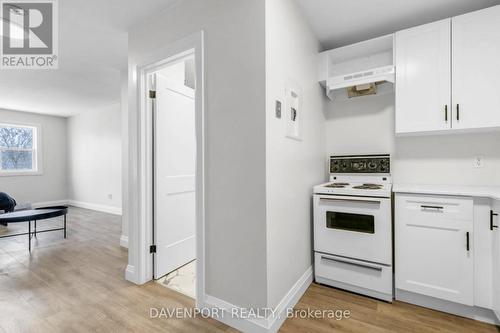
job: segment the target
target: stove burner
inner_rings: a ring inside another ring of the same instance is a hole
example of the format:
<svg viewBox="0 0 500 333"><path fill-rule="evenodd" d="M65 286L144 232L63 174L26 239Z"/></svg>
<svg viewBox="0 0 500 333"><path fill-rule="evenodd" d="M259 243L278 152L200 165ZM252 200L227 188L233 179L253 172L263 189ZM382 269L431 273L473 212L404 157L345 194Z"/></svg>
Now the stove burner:
<svg viewBox="0 0 500 333"><path fill-rule="evenodd" d="M381 189L383 188L383 185L375 184L369 184L368 183L357 186L352 187L355 189L368 189L372 190Z"/></svg>
<svg viewBox="0 0 500 333"><path fill-rule="evenodd" d="M337 182L339 183L333 183L326 185L325 186L325 187L334 188L343 188L349 185L349 183L343 183Z"/></svg>

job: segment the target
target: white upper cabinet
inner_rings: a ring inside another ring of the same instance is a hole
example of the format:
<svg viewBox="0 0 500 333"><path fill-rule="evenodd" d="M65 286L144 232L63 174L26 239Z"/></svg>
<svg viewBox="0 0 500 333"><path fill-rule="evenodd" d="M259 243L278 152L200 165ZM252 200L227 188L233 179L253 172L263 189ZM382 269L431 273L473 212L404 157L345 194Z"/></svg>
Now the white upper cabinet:
<svg viewBox="0 0 500 333"><path fill-rule="evenodd" d="M497 89L500 85L500 5L449 19L398 32L395 39L396 87L396 134L457 131L491 128L500 128L500 94Z"/></svg>
<svg viewBox="0 0 500 333"><path fill-rule="evenodd" d="M398 32L395 34L396 94L396 133L423 132L427 131L444 130L451 128L450 110L451 104L451 53L450 48L451 36L450 19L437 22Z"/></svg>
<svg viewBox="0 0 500 333"><path fill-rule="evenodd" d="M453 89L452 93L453 109L453 128L462 129L500 127L500 95L499 91L500 83L500 6L490 8L452 18L452 83Z"/></svg>

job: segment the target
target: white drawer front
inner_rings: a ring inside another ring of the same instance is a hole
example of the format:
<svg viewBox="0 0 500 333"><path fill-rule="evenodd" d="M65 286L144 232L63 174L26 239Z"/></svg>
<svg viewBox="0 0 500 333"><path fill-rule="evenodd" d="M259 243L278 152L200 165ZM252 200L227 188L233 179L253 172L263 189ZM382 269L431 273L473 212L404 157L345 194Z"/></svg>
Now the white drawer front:
<svg viewBox="0 0 500 333"><path fill-rule="evenodd" d="M454 227L460 228L470 223L473 219L473 199L468 197L433 196L427 195L418 195L396 194L396 207L398 211L398 218L407 221L415 221L419 224L431 226Z"/></svg>
<svg viewBox="0 0 500 333"><path fill-rule="evenodd" d="M315 252L315 275L320 277L367 289L386 294L392 294L392 266L379 265L351 259Z"/></svg>

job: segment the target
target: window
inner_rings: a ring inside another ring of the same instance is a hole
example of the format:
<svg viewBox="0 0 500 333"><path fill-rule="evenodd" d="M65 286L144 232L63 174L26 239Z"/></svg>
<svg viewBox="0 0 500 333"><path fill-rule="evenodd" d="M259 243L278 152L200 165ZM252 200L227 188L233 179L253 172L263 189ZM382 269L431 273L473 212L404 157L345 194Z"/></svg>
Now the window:
<svg viewBox="0 0 500 333"><path fill-rule="evenodd" d="M34 126L30 126L9 124L4 124L0 123L0 175L25 174L29 174L38 173L38 154L37 150L38 132L38 128Z"/></svg>

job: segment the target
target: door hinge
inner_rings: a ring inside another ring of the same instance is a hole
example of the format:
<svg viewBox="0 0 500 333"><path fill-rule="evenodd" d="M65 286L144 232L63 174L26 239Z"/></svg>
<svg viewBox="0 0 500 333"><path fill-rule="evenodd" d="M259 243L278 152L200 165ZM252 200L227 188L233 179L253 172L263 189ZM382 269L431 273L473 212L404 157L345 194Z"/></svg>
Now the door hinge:
<svg viewBox="0 0 500 333"><path fill-rule="evenodd" d="M149 90L149 98L154 99L156 98L156 91L154 90Z"/></svg>
<svg viewBox="0 0 500 333"><path fill-rule="evenodd" d="M156 253L156 245L150 245L150 253Z"/></svg>

